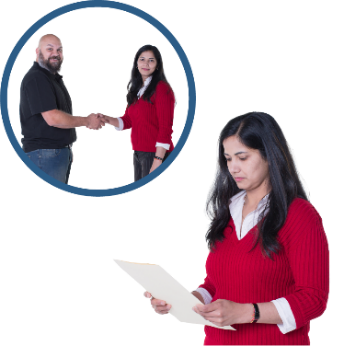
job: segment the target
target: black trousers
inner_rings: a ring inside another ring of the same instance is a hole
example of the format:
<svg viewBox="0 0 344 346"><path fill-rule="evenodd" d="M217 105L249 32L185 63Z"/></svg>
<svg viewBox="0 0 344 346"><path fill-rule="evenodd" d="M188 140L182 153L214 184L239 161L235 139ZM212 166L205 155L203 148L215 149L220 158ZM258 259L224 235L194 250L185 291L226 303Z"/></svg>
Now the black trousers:
<svg viewBox="0 0 344 346"><path fill-rule="evenodd" d="M150 152L134 151L133 159L134 169L134 177L135 181L137 181L142 178L148 175L151 168L154 160L155 152ZM170 152L166 152L163 161L163 163L168 156L169 156Z"/></svg>

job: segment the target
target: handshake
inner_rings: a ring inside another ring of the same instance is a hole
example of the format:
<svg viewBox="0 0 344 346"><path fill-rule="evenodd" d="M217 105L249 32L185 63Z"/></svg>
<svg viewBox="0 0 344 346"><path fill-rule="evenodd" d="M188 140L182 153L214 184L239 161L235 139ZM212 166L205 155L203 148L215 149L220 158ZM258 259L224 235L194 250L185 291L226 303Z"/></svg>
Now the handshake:
<svg viewBox="0 0 344 346"><path fill-rule="evenodd" d="M100 113L95 114L93 113L86 117L87 121L87 123L86 127L93 130L97 130L103 128L101 127L105 126L105 123L110 123L110 121L111 117L109 117Z"/></svg>

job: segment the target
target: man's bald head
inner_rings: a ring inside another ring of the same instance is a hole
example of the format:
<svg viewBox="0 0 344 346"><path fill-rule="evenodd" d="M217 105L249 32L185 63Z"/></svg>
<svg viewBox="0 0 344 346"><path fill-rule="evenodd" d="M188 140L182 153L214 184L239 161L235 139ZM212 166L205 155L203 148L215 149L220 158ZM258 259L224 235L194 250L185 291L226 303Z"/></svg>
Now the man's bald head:
<svg viewBox="0 0 344 346"><path fill-rule="evenodd" d="M39 41L38 48L40 48L50 42L54 43L55 44L60 44L58 45L62 46L61 41L58 37L52 34L47 34L43 36L42 36Z"/></svg>
<svg viewBox="0 0 344 346"><path fill-rule="evenodd" d="M63 54L62 45L60 39L56 36L52 34L48 34L43 36L42 36L39 42L38 48L36 50L36 60L39 64L42 67L54 74L60 70L61 65L63 61Z"/></svg>

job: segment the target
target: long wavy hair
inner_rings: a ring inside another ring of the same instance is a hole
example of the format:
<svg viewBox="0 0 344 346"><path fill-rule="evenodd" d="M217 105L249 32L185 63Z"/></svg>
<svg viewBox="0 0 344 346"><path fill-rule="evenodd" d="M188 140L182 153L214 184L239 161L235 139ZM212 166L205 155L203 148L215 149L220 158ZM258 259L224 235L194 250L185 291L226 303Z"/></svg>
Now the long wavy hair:
<svg viewBox="0 0 344 346"><path fill-rule="evenodd" d="M164 72L163 63L161 55L159 51L155 46L149 45L145 45L138 50L135 56L131 73L131 78L128 84L127 88L128 92L127 97L128 106L134 103L138 100L137 94L143 85L143 80L141 75L137 67L137 62L140 55L144 52L148 51L152 51L154 55L157 62L156 68L152 75L152 79L147 88L142 96L143 99L151 103L151 98L155 92L157 84L161 81L165 82L170 86L167 80Z"/></svg>
<svg viewBox="0 0 344 346"><path fill-rule="evenodd" d="M259 215L258 232L253 248L259 243L263 254L271 259L273 252L277 254L280 248L277 238L278 232L285 222L290 204L297 197L308 200L300 180L289 148L281 129L272 116L261 112L251 112L235 118L229 121L220 134L218 146L218 169L214 185L209 195L207 203L207 212L211 219L210 227L206 235L206 239L210 250L216 249L216 242L224 239L224 231L231 217L229 209L229 200L240 191L235 181L229 172L224 154L223 142L227 137L235 136L248 148L259 150L261 157L268 162L269 170L269 179L271 190L268 197L269 210L264 218L263 212Z"/></svg>

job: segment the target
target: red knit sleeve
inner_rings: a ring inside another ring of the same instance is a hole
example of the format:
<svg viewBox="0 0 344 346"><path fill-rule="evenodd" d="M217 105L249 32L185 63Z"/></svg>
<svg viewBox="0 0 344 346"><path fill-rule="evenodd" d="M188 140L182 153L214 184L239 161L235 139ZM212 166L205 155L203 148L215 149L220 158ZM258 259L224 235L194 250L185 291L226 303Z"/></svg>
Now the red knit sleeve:
<svg viewBox="0 0 344 346"><path fill-rule="evenodd" d="M296 199L290 206L286 222L286 233L282 235L282 242L286 251L295 282L295 292L284 297L289 303L295 319L297 328L305 326L310 320L320 316L325 311L329 292L329 253L327 241L320 216L310 203L301 199Z"/></svg>
<svg viewBox="0 0 344 346"><path fill-rule="evenodd" d="M199 286L199 288L203 288L208 291L211 296L214 297L215 293L216 293L216 289L214 285L212 283L208 277L206 277L203 284Z"/></svg>
<svg viewBox="0 0 344 346"><path fill-rule="evenodd" d="M199 286L199 288L202 288L208 291L209 294L213 297L214 297L216 292L216 288L215 286L210 279L208 275L208 271L207 271L207 275L205 279L204 278L204 283ZM210 251L208 254L208 256L205 267L206 267L206 271L207 270L207 266L209 262L209 259L213 253Z"/></svg>
<svg viewBox="0 0 344 346"><path fill-rule="evenodd" d="M130 106L127 106L124 116L121 117L121 118L123 122L123 126L124 124L123 130L128 129L130 129L132 126L132 122L130 117L128 113L128 110Z"/></svg>
<svg viewBox="0 0 344 346"><path fill-rule="evenodd" d="M155 94L154 103L156 110L158 121L159 129L157 138L155 142L170 144L172 136L173 129L172 131L174 112L174 108L175 100L173 92L169 85L161 81L157 85Z"/></svg>

